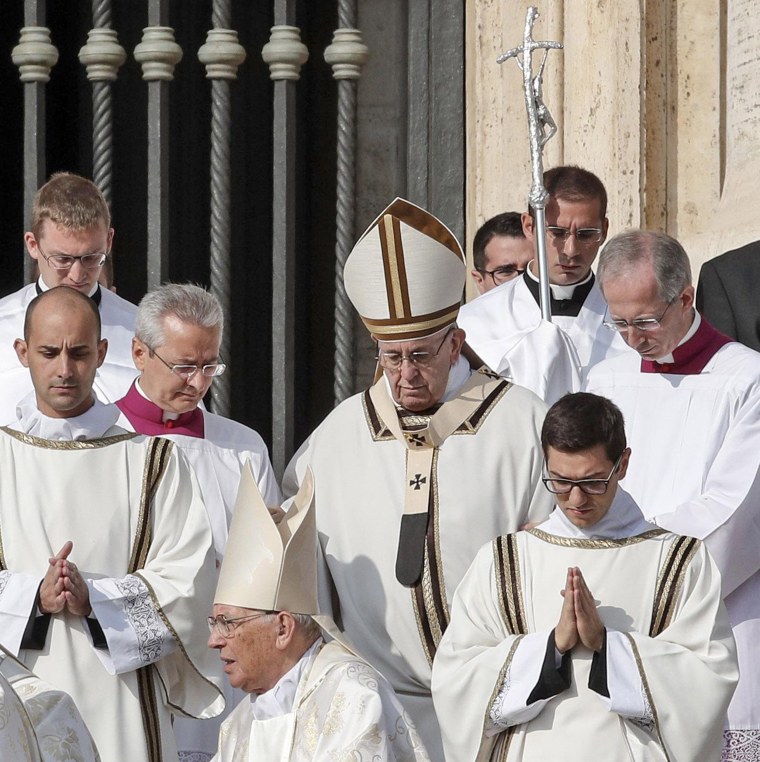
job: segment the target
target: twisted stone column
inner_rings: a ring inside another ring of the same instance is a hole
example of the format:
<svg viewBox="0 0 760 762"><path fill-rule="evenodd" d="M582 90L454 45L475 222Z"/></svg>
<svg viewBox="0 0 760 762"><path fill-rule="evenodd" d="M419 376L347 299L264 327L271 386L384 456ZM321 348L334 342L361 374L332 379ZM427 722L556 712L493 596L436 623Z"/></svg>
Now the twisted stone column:
<svg viewBox="0 0 760 762"><path fill-rule="evenodd" d="M335 287L335 309L334 313L335 331L334 399L336 406L354 392L354 350L353 311L345 291L343 280L343 269L355 238L356 91L358 79L369 55L369 50L362 42L361 32L353 27L355 22L355 2L351 0L340 0L338 6L338 18L339 28L334 33L332 43L325 50L325 60L333 68L333 76L338 83L336 244Z"/></svg>
<svg viewBox="0 0 760 762"><path fill-rule="evenodd" d="M295 396L294 349L295 251L296 123L296 83L300 76L301 67L308 59L308 51L301 41L298 27L294 26L296 3L292 0L278 0L275 4L275 25L271 30L270 39L262 50L262 58L270 67L270 77L274 83L273 120L272 330L272 430L271 459L276 475L280 479L294 450L294 402Z"/></svg>
<svg viewBox="0 0 760 762"><path fill-rule="evenodd" d="M93 141L93 181L100 188L109 206L112 200L113 158L113 128L111 83L116 80L119 69L126 60L126 52L118 42L117 33L111 29L111 0L93 0L93 28L88 33L87 43L79 50L79 61L86 67L88 80L92 82L93 119L92 125Z"/></svg>
<svg viewBox="0 0 760 762"><path fill-rule="evenodd" d="M237 32L229 28L231 23L231 0L214 0L212 12L213 29L208 32L206 42L198 51L199 60L206 66L207 78L211 80L212 107L211 128L211 212L210 275L211 291L221 302L225 321L220 350L220 356L224 362L230 362L232 338L231 321L231 267L230 260L231 226L230 206L231 202L230 172L231 114L230 83L237 78L237 70L246 58L245 50L238 42ZM231 410L231 378L229 374L217 378L211 388L213 412L229 417Z"/></svg>
<svg viewBox="0 0 760 762"><path fill-rule="evenodd" d="M30 209L37 190L44 181L46 172L45 151L45 101L44 86L49 81L51 68L58 62L58 49L51 43L50 30L44 26L45 2L25 3L25 25L20 32L19 44L14 47L11 54L13 62L19 69L20 79L24 86L24 214ZM34 261L23 250L25 283L33 278Z"/></svg>
<svg viewBox="0 0 760 762"><path fill-rule="evenodd" d="M142 42L135 47L134 57L142 66L143 78L148 84L148 271L147 284L149 291L157 287L168 278L168 259L169 237L168 222L169 200L169 133L168 86L174 75L175 66L182 58L182 48L175 42L173 29L165 25L168 18L168 3L164 0L149 0L149 26L143 29Z"/></svg>

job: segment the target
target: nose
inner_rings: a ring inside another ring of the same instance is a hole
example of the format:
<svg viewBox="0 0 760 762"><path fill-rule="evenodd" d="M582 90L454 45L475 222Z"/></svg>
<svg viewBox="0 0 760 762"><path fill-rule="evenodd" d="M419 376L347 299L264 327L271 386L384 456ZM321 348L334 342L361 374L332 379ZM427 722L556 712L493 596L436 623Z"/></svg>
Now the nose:
<svg viewBox="0 0 760 762"><path fill-rule="evenodd" d="M575 234L575 230L572 230L564 242L563 249L564 254L568 257L571 258L577 255L578 243Z"/></svg>
<svg viewBox="0 0 760 762"><path fill-rule="evenodd" d="M187 385L203 393L206 391L212 380L211 378L204 376L200 368L197 368L189 379L187 379Z"/></svg>
<svg viewBox="0 0 760 762"><path fill-rule="evenodd" d="M81 263L81 259L77 258L74 261L69 271L69 275L72 280L78 283L85 279L86 275L86 270Z"/></svg>
<svg viewBox="0 0 760 762"><path fill-rule="evenodd" d="M72 365L71 359L65 349L58 354L58 360L59 374L61 378L66 379L70 378Z"/></svg>
<svg viewBox="0 0 760 762"><path fill-rule="evenodd" d="M224 640L218 632L216 625L211 631L207 643L208 647L214 649L221 649L224 644Z"/></svg>
<svg viewBox="0 0 760 762"><path fill-rule="evenodd" d="M419 372L417 366L412 361L405 357L403 357L401 362L400 373L405 380L410 380L416 377Z"/></svg>
<svg viewBox="0 0 760 762"><path fill-rule="evenodd" d="M578 485L573 485L568 496L568 500L571 506L575 508L580 508L584 506L587 501L588 497Z"/></svg>

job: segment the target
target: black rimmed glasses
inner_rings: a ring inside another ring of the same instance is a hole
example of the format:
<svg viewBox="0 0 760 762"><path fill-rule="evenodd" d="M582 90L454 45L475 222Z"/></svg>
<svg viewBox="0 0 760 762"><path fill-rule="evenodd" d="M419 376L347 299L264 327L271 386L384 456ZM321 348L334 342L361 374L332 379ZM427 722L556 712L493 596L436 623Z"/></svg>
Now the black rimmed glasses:
<svg viewBox="0 0 760 762"><path fill-rule="evenodd" d="M669 307L673 304L673 301L669 302L664 310L658 317L640 318L636 318L631 321L627 321L622 319L606 319L602 322L608 329L623 333L627 332L631 328L645 332L654 330L660 327L662 321Z"/></svg>
<svg viewBox="0 0 760 762"><path fill-rule="evenodd" d="M207 621L210 632L213 632L215 628L222 637L227 638L232 636L236 628L240 623L268 616L275 612L264 612L246 616L227 619L223 614L216 617L207 617Z"/></svg>
<svg viewBox="0 0 760 762"><path fill-rule="evenodd" d="M454 328L452 325L445 333L441 342L435 352L423 351L416 351L405 355L399 352L379 350L376 355L376 359L382 367L394 371L399 371L404 360L409 361L415 368L429 368L433 363L435 358L440 352L448 336Z"/></svg>
<svg viewBox="0 0 760 762"><path fill-rule="evenodd" d="M542 477L542 481L547 490L554 494L569 494L575 486L579 487L585 494L592 495L601 495L606 493L609 483L619 467L622 458L625 452L625 449L615 462L611 471L606 479L589 479L573 480L550 476Z"/></svg>
<svg viewBox="0 0 760 762"><path fill-rule="evenodd" d="M105 262L109 252L92 253L83 255L54 254L46 255L37 240L37 249L49 266L56 270L64 271L72 268L75 262L79 262L84 269L91 270L101 267Z"/></svg>
<svg viewBox="0 0 760 762"><path fill-rule="evenodd" d="M190 381L197 371L200 371L204 377L213 378L222 375L226 369L226 364L222 363L212 363L201 366L190 364L170 364L155 351L157 350L149 348L152 353L173 373L178 376L186 382Z"/></svg>
<svg viewBox="0 0 760 762"><path fill-rule="evenodd" d="M546 226L546 232L551 240L558 243L564 243L573 235L578 246L589 246L601 242L603 235L603 230L600 228L578 228L574 230L568 228L557 226Z"/></svg>
<svg viewBox="0 0 760 762"><path fill-rule="evenodd" d="M478 272L491 277L495 285L501 285L514 277L522 274L525 272L525 268L522 269L512 265L504 265L491 270L476 268Z"/></svg>

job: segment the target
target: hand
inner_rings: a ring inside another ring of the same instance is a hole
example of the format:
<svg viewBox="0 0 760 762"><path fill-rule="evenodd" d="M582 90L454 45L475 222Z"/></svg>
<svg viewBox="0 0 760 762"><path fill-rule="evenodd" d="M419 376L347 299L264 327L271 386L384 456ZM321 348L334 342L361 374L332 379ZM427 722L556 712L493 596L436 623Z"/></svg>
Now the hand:
<svg viewBox="0 0 760 762"><path fill-rule="evenodd" d="M572 649L577 643L579 639L574 602L574 594L573 569L569 568L567 573L565 589L561 590L560 593L563 597L563 602L559 621L554 630L555 644L558 651L563 654Z"/></svg>
<svg viewBox="0 0 760 762"><path fill-rule="evenodd" d="M280 506L268 506L268 510L273 521L276 525L279 524L286 515L286 511Z"/></svg>
<svg viewBox="0 0 760 762"><path fill-rule="evenodd" d="M49 559L49 566L46 572L39 590L39 608L42 614L56 614L63 610L66 604L66 600L64 582L62 578L62 568L73 547L72 541L67 541L58 553Z"/></svg>
<svg viewBox="0 0 760 762"><path fill-rule="evenodd" d="M73 615L87 617L91 612L91 607L89 599L89 590L81 574L74 563L64 560L61 572L64 588L64 593L66 600L66 607Z"/></svg>
<svg viewBox="0 0 760 762"><path fill-rule="evenodd" d="M594 651L600 651L602 647L604 634L604 626L599 616L594 598L586 584L580 569L575 568L574 573L575 596L574 601L578 635L584 645Z"/></svg>

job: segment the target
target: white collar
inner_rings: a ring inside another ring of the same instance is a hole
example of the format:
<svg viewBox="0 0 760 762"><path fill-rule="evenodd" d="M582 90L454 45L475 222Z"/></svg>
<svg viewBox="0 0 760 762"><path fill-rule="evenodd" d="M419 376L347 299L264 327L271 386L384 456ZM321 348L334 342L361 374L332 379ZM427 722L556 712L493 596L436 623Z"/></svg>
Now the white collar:
<svg viewBox="0 0 760 762"><path fill-rule="evenodd" d="M701 316L695 308L693 321L689 329L677 345L677 347L684 344L695 335L701 323ZM660 358L656 358L656 362L661 363L674 363L673 353L670 353Z"/></svg>
<svg viewBox="0 0 760 762"><path fill-rule="evenodd" d="M565 515L560 508L556 507L548 519L537 527L548 533L558 537L592 539L620 539L634 536L656 528L656 526L646 521L639 507L630 494L618 485L616 494L607 513L599 522L586 529L575 526Z"/></svg>
<svg viewBox="0 0 760 762"><path fill-rule="evenodd" d="M40 275L37 284L40 290L40 291L44 292L50 290L50 287L46 284ZM92 297L96 292L99 286L99 282L96 280L91 290L86 296Z"/></svg>
<svg viewBox="0 0 760 762"><path fill-rule="evenodd" d="M588 283L593 276L593 272L590 270L584 279L574 284L568 285L559 285L550 283L549 286L552 297L556 300L567 300L572 299L575 289L579 286ZM527 269L528 276L534 281L538 283L540 279L533 272L530 266L536 260L532 260Z"/></svg>
<svg viewBox="0 0 760 762"><path fill-rule="evenodd" d="M294 704L298 688L304 672L308 665L311 658L322 645L323 639L319 637L292 668L282 676L273 688L259 695L251 694L250 698L252 714L257 721L272 719L291 713L294 708Z"/></svg>
<svg viewBox="0 0 760 762"><path fill-rule="evenodd" d="M59 441L80 441L100 438L106 435L115 425L121 412L112 404L107 405L94 398L94 404L81 415L69 418L52 418L41 413L37 406L35 393L31 392L19 402L16 408L17 420L8 425L11 429L44 439Z"/></svg>
<svg viewBox="0 0 760 762"><path fill-rule="evenodd" d="M167 411L162 409L162 419L164 423L168 420L175 420L179 418L180 414L175 412ZM152 401L147 394L142 388L140 382L140 376L135 381L135 387L138 392L142 397L155 405L156 403Z"/></svg>

